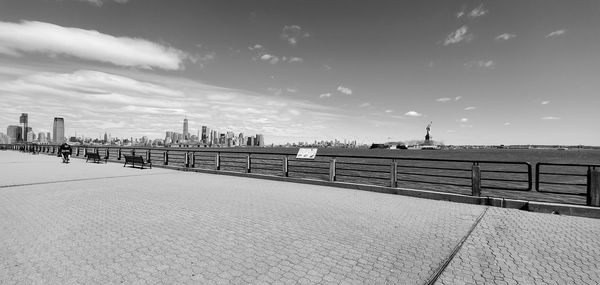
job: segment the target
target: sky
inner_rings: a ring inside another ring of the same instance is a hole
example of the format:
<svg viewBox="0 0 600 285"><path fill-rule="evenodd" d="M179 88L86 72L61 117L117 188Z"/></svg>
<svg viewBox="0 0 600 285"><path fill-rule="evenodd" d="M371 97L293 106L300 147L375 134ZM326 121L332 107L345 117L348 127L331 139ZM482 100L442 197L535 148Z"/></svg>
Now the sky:
<svg viewBox="0 0 600 285"><path fill-rule="evenodd" d="M0 0L0 133L9 125L17 125L21 113L29 113L29 124L35 132L52 131L53 117L64 117L67 136L101 137L106 131L113 137L137 137L164 138L166 131L182 132L183 119L188 117L190 133L195 134L204 125L223 132L230 131L247 135L263 134L267 144L318 140L345 139L366 143L423 139L429 123L433 140L447 144L525 144L600 145L600 135L595 124L600 118L600 0L415 1L291 0L220 0L216 1L152 0Z"/></svg>

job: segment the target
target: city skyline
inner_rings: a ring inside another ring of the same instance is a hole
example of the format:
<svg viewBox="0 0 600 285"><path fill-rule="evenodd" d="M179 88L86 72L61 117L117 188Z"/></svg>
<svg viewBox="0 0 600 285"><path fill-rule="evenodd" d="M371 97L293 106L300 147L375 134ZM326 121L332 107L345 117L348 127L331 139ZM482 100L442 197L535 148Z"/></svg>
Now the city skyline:
<svg viewBox="0 0 600 285"><path fill-rule="evenodd" d="M593 131L597 113L600 66L599 46L600 4L596 1L403 1L232 1L66 0L62 1L7 0L0 3L0 125L18 125L14 120L22 113L29 113L29 125L44 133L52 131L52 117L65 118L65 137L83 133L93 136L107 132L119 137L164 137L164 130L181 130L181 120L187 118L191 135L204 126L250 134L265 134L267 144L318 140L347 139L365 143L423 139L426 126L432 121L431 134L436 141L457 145L502 144L599 145L600 134Z"/></svg>

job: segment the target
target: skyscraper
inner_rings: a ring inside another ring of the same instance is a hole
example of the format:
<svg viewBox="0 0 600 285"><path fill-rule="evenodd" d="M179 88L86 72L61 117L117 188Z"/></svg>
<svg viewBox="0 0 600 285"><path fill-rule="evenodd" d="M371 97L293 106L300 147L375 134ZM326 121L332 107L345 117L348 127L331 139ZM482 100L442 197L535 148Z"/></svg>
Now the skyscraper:
<svg viewBox="0 0 600 285"><path fill-rule="evenodd" d="M188 121L186 117L183 122L183 138L184 140L188 140L189 138L188 125Z"/></svg>
<svg viewBox="0 0 600 285"><path fill-rule="evenodd" d="M20 123L23 124L22 131L23 131L22 136L21 135L23 141L27 141L28 123L28 114L26 113L22 113L20 117Z"/></svg>
<svg viewBox="0 0 600 285"><path fill-rule="evenodd" d="M257 134L256 136L256 140L255 144L260 147L264 147L264 136L261 134Z"/></svg>
<svg viewBox="0 0 600 285"><path fill-rule="evenodd" d="M64 119L62 118L56 117L54 118L53 129L53 137L52 141L55 143L62 143L65 141L65 137L64 130L65 132L64 125Z"/></svg>
<svg viewBox="0 0 600 285"><path fill-rule="evenodd" d="M13 143L21 140L21 138L22 128L19 126L11 125L7 127L7 134L10 138L12 144Z"/></svg>

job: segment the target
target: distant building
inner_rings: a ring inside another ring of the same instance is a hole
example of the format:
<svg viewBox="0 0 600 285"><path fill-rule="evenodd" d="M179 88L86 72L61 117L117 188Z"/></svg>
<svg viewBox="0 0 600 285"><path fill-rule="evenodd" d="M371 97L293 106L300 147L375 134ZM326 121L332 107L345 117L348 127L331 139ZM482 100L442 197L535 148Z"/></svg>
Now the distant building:
<svg viewBox="0 0 600 285"><path fill-rule="evenodd" d="M184 140L188 140L189 139L188 124L188 120L186 117L183 122L183 138Z"/></svg>
<svg viewBox="0 0 600 285"><path fill-rule="evenodd" d="M10 144L11 142L11 138L7 135L3 133L0 133L0 144Z"/></svg>
<svg viewBox="0 0 600 285"><path fill-rule="evenodd" d="M255 144L255 137L251 136L250 135L247 139L247 144L245 145L250 146L254 146Z"/></svg>
<svg viewBox="0 0 600 285"><path fill-rule="evenodd" d="M46 133L42 132L39 132L38 135L38 142L43 143L47 143L47 140Z"/></svg>
<svg viewBox="0 0 600 285"><path fill-rule="evenodd" d="M22 136L21 136L24 141L27 141L28 135L27 137L28 130L29 132L28 123L28 114L26 113L22 113L20 117L20 123L23 124L22 131L23 131Z"/></svg>
<svg viewBox="0 0 600 285"><path fill-rule="evenodd" d="M11 143L18 142L22 140L21 133L22 135L22 127L20 126L11 125L7 127L7 134L11 140Z"/></svg>
<svg viewBox="0 0 600 285"><path fill-rule="evenodd" d="M53 129L53 135L52 142L55 143L59 144L65 142L65 134L64 119L62 118L56 117L54 118Z"/></svg>
<svg viewBox="0 0 600 285"><path fill-rule="evenodd" d="M261 134L257 134L256 136L256 140L255 145L260 147L264 147L264 136Z"/></svg>

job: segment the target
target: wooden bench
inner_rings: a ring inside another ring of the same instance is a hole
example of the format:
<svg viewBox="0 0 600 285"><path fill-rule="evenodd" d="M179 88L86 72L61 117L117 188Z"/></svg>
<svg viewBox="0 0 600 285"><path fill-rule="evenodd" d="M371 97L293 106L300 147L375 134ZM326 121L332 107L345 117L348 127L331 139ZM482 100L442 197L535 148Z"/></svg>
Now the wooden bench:
<svg viewBox="0 0 600 285"><path fill-rule="evenodd" d="M143 169L145 164L149 164L151 170L152 166L151 162L147 161L144 161L144 160L143 156L133 156L125 155L125 161L124 168L127 164L131 164L133 168L134 167L137 165L141 167L141 169Z"/></svg>
<svg viewBox="0 0 600 285"><path fill-rule="evenodd" d="M85 154L86 158L86 162L87 162L91 159L92 161L96 163L100 163L102 159L99 153L88 152ZM105 163L107 162L106 156L104 159Z"/></svg>

